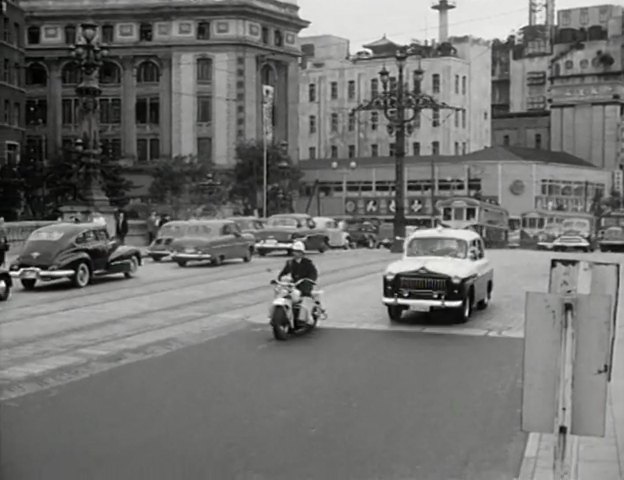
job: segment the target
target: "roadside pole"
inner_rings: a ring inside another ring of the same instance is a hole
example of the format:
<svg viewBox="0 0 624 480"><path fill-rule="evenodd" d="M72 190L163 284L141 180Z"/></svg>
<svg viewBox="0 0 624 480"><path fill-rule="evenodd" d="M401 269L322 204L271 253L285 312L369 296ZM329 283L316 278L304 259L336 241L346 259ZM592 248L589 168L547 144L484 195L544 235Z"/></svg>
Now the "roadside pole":
<svg viewBox="0 0 624 480"><path fill-rule="evenodd" d="M619 264L612 264L556 259L551 261L549 293L528 292L526 297L523 378L522 429L527 432L547 434L554 434L555 444L551 479L556 480L573 480L577 478L578 441L580 436L604 437L608 386L612 364L619 283Z"/></svg>

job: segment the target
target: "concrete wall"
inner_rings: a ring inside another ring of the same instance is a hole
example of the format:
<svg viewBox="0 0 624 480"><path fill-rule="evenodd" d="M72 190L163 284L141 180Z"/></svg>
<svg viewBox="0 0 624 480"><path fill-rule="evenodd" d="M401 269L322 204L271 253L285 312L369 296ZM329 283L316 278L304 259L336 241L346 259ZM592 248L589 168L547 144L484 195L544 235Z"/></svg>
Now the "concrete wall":
<svg viewBox="0 0 624 480"><path fill-rule="evenodd" d="M530 148L538 148L536 141L536 135L541 135L541 149L550 150L550 117L548 115L539 117L527 116L521 116L505 118L495 118L492 122L492 141L493 145L505 146L505 137L509 136L509 145Z"/></svg>

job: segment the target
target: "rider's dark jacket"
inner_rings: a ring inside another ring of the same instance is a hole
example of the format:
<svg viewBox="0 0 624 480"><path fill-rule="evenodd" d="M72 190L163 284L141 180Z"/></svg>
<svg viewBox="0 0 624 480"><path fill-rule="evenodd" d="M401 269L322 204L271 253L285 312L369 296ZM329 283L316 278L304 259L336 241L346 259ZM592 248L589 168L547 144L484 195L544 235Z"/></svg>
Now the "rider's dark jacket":
<svg viewBox="0 0 624 480"><path fill-rule="evenodd" d="M305 257L304 257L297 261L293 259L288 260L286 264L278 276L279 279L285 275L289 275L292 277L293 283L305 278L316 281L318 277L318 273L316 268L311 260ZM302 282L298 287L302 294L310 297L313 285L308 282Z"/></svg>

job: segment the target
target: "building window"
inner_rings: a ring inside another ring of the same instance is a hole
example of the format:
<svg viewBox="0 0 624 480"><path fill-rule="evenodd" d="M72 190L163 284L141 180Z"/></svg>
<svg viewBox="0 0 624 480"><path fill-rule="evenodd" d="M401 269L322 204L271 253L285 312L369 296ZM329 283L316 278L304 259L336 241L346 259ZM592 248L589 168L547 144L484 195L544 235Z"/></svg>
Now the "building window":
<svg viewBox="0 0 624 480"><path fill-rule="evenodd" d="M104 98L100 100L100 124L112 124L117 125L121 124L121 100L118 98ZM137 111L139 101L148 99L137 99ZM156 114L158 114L158 104L156 104ZM156 124L158 124L158 118L156 118ZM157 103L159 99L150 99L152 100L156 100ZM153 121L148 123L154 123Z"/></svg>
<svg viewBox="0 0 624 480"><path fill-rule="evenodd" d="M79 121L79 99L75 98L64 98L62 101L62 125L77 125Z"/></svg>
<svg viewBox="0 0 624 480"><path fill-rule="evenodd" d="M25 152L29 159L29 160L42 161L44 160L46 150L45 145L45 139L39 136L27 136L26 139Z"/></svg>
<svg viewBox="0 0 624 480"><path fill-rule="evenodd" d="M76 27L73 25L68 25L64 27L65 43L68 45L74 45L76 42Z"/></svg>
<svg viewBox="0 0 624 480"><path fill-rule="evenodd" d="M5 16L3 20L3 37L4 41L8 43L12 43L11 32L9 25L9 19Z"/></svg>
<svg viewBox="0 0 624 480"><path fill-rule="evenodd" d="M432 92L435 93L440 93L440 75L438 74L433 74L432 77Z"/></svg>
<svg viewBox="0 0 624 480"><path fill-rule="evenodd" d="M378 145L376 144L372 144L371 147L371 157L378 157Z"/></svg>
<svg viewBox="0 0 624 480"><path fill-rule="evenodd" d="M379 91L379 82L377 78L371 80L371 96L373 97L378 95Z"/></svg>
<svg viewBox="0 0 624 480"><path fill-rule="evenodd" d="M212 120L212 96L197 96L197 123L210 123Z"/></svg>
<svg viewBox="0 0 624 480"><path fill-rule="evenodd" d="M456 109L454 116L454 125L456 128L460 128L459 127L460 112L457 110Z"/></svg>
<svg viewBox="0 0 624 480"><path fill-rule="evenodd" d="M314 147L309 147L308 152L308 158L311 159L316 159L316 148Z"/></svg>
<svg viewBox="0 0 624 480"><path fill-rule="evenodd" d="M212 59L203 57L205 58L198 58L196 62L197 70L197 80L198 84L206 85L210 85L212 82L212 76L213 64Z"/></svg>
<svg viewBox="0 0 624 480"><path fill-rule="evenodd" d="M9 59L4 59L3 62L3 81L6 83L10 83L11 72L11 68Z"/></svg>
<svg viewBox="0 0 624 480"><path fill-rule="evenodd" d="M462 118L462 128L465 129L466 127L466 110L462 110L461 112Z"/></svg>
<svg viewBox="0 0 624 480"><path fill-rule="evenodd" d="M336 113L332 113L331 116L331 132L338 132L338 114Z"/></svg>
<svg viewBox="0 0 624 480"><path fill-rule="evenodd" d="M332 145L331 148L331 158L338 158L338 147L334 145Z"/></svg>
<svg viewBox="0 0 624 480"><path fill-rule="evenodd" d="M18 62L14 63L13 73L12 84L13 84L17 86L21 86L22 84L20 76L21 69L21 65Z"/></svg>
<svg viewBox="0 0 624 480"><path fill-rule="evenodd" d="M572 69L573 69L574 65L572 60L566 60L564 64L565 69L569 70Z"/></svg>
<svg viewBox="0 0 624 480"><path fill-rule="evenodd" d="M356 96L356 86L355 81L349 81L348 84L348 90L347 95L349 100L354 100Z"/></svg>
<svg viewBox="0 0 624 480"><path fill-rule="evenodd" d="M105 138L101 140L102 153L107 159L117 160L121 158L121 138Z"/></svg>
<svg viewBox="0 0 624 480"><path fill-rule="evenodd" d="M274 44L279 47L283 46L283 36L281 31L277 30L275 30L274 33Z"/></svg>
<svg viewBox="0 0 624 480"><path fill-rule="evenodd" d="M102 84L121 84L121 70L117 64L112 62L104 62L99 72L99 79Z"/></svg>
<svg viewBox="0 0 624 480"><path fill-rule="evenodd" d="M454 142L454 153L457 157L460 153L460 151L459 142Z"/></svg>
<svg viewBox="0 0 624 480"><path fill-rule="evenodd" d="M9 125L11 120L11 105L9 100L5 100L4 103L4 111L3 122L7 125Z"/></svg>
<svg viewBox="0 0 624 480"><path fill-rule="evenodd" d="M432 155L439 155L440 153L440 145L438 141L433 141L431 145L432 145Z"/></svg>
<svg viewBox="0 0 624 480"><path fill-rule="evenodd" d="M135 106L136 122L138 124L144 124L159 125L159 97L144 97L142 98L137 98Z"/></svg>
<svg viewBox="0 0 624 480"><path fill-rule="evenodd" d="M379 120L379 116L378 112L371 112L371 129L373 130L377 130L378 128Z"/></svg>
<svg viewBox="0 0 624 480"><path fill-rule="evenodd" d="M390 143L389 146L389 156L391 157L395 157L396 155L396 144L394 143Z"/></svg>
<svg viewBox="0 0 624 480"><path fill-rule="evenodd" d="M466 142L462 142L462 155L466 155L467 151L467 147Z"/></svg>
<svg viewBox="0 0 624 480"><path fill-rule="evenodd" d="M316 84L312 83L308 85L308 96L309 102L315 102L316 100Z"/></svg>
<svg viewBox="0 0 624 480"><path fill-rule="evenodd" d="M420 144L419 142L415 142L412 144L413 154L415 156L420 156L420 148L421 150Z"/></svg>
<svg viewBox="0 0 624 480"><path fill-rule="evenodd" d="M315 134L317 130L317 127L316 116L312 115L310 116L309 117L309 133L311 134Z"/></svg>
<svg viewBox="0 0 624 480"><path fill-rule="evenodd" d="M462 76L462 94L465 95L466 95L467 87L467 78L466 76Z"/></svg>
<svg viewBox="0 0 624 480"><path fill-rule="evenodd" d="M150 24L146 23L142 23L141 25L140 23L139 36L139 40L142 41L152 41L153 31L153 26Z"/></svg>
<svg viewBox="0 0 624 480"><path fill-rule="evenodd" d="M210 26L209 22L204 21L200 21L197 25L196 38L200 40L206 40L210 39Z"/></svg>
<svg viewBox="0 0 624 480"><path fill-rule="evenodd" d="M459 94L459 75L455 75L455 93L458 94Z"/></svg>
<svg viewBox="0 0 624 480"><path fill-rule="evenodd" d="M63 85L76 85L82 81L82 72L79 66L76 62L68 62L63 66L61 74L62 80Z"/></svg>
<svg viewBox="0 0 624 480"><path fill-rule="evenodd" d="M353 132L355 129L355 124L356 118L354 113L352 112L350 112L348 118L348 130L349 132Z"/></svg>
<svg viewBox="0 0 624 480"><path fill-rule="evenodd" d="M338 97L338 83L336 82L331 82L330 87L330 93L331 99L337 99Z"/></svg>
<svg viewBox="0 0 624 480"><path fill-rule="evenodd" d="M147 163L150 161L157 160L160 155L160 147L158 138L138 138L137 141L137 158L140 163Z"/></svg>
<svg viewBox="0 0 624 480"><path fill-rule="evenodd" d="M263 45L264 44L269 44L269 29L266 27L262 27L261 36Z"/></svg>
<svg viewBox="0 0 624 480"><path fill-rule="evenodd" d="M348 157L350 158L354 158L355 156L355 145L349 145L348 148Z"/></svg>
<svg viewBox="0 0 624 480"><path fill-rule="evenodd" d="M103 43L113 43L114 41L114 26L112 25L106 24L108 25L103 25L101 29L102 33L102 39Z"/></svg>
<svg viewBox="0 0 624 480"><path fill-rule="evenodd" d="M137 83L157 83L159 80L159 68L154 62L150 61L143 61L139 66L137 70Z"/></svg>
<svg viewBox="0 0 624 480"><path fill-rule="evenodd" d="M504 135L503 138L503 145L505 146L509 146L510 144L510 136L508 135Z"/></svg>
<svg viewBox="0 0 624 480"><path fill-rule="evenodd" d="M36 26L32 26L28 28L27 32L27 36L28 44L31 45L35 45L40 43L41 34L41 30L40 27Z"/></svg>
<svg viewBox="0 0 624 480"><path fill-rule="evenodd" d="M47 101L44 99L40 99L38 100L28 100L26 103L26 125L45 125L47 121Z"/></svg>
<svg viewBox="0 0 624 480"><path fill-rule="evenodd" d="M25 81L26 85L31 86L47 86L47 71L43 65L39 63L35 63L28 66L26 70Z"/></svg>
<svg viewBox="0 0 624 480"><path fill-rule="evenodd" d="M537 149L541 149L542 143L542 139L541 134L535 134L535 148Z"/></svg>
<svg viewBox="0 0 624 480"><path fill-rule="evenodd" d="M435 127L439 127L440 125L440 112L438 108L434 108L432 111L432 126Z"/></svg>
<svg viewBox="0 0 624 480"><path fill-rule="evenodd" d="M17 165L19 161L19 144L11 142L6 142L5 159L7 165Z"/></svg>
<svg viewBox="0 0 624 480"><path fill-rule="evenodd" d="M210 164L212 161L212 137L198 137L197 142L197 156L199 161L205 164Z"/></svg>
<svg viewBox="0 0 624 480"><path fill-rule="evenodd" d="M20 103L15 102L13 106L13 125L19 127L21 124L21 107Z"/></svg>

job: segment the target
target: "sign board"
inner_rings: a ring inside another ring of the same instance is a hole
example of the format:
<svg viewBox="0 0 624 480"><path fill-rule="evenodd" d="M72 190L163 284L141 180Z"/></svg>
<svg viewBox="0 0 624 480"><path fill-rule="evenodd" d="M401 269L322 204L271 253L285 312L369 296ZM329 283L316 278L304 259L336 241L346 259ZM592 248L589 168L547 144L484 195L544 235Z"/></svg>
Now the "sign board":
<svg viewBox="0 0 624 480"><path fill-rule="evenodd" d="M382 215L380 216L395 214L395 200L393 196L385 197L378 196L374 197L357 197L347 198L345 202L345 213L351 215L364 215L369 216ZM407 197L405 201L405 215L419 215L430 214L431 210L431 202L430 197Z"/></svg>

